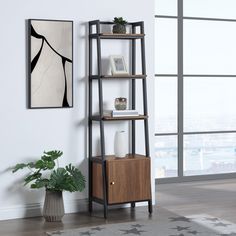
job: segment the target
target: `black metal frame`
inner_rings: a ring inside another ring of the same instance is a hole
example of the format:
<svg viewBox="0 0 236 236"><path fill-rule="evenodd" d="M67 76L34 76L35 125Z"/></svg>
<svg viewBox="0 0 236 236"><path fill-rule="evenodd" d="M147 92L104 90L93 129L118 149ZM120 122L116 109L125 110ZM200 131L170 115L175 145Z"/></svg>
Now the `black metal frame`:
<svg viewBox="0 0 236 236"><path fill-rule="evenodd" d="M128 202L123 202L114 204L108 204L107 197L107 185L106 166L105 151L104 128L104 122L106 121L103 117L103 89L102 84L104 77L101 73L101 39L123 39L131 40L131 55L132 75L124 77L124 79L131 79L131 91L132 99L131 106L134 110L136 106L136 79L141 79L143 87L143 103L144 117L140 120L144 120L145 147L146 157L149 158L150 154L149 145L148 118L147 99L146 71L145 52L145 45L144 22L140 22L128 23L129 26L131 26L132 34L122 35L105 35L101 34L100 28L101 24L105 24L110 25L114 22L108 22L96 20L89 22L89 92L89 118L88 122L89 142L89 212L91 213L93 209L93 201L104 205L104 218L107 218L108 209L108 205L112 205L123 204ZM103 187L103 199L99 199L92 196L92 190L93 186L92 179L93 178L92 165L93 161L102 165ZM92 157L92 129L93 121L99 121L100 129L101 158L100 160ZM92 107L93 94L92 87L92 82L94 79L98 79L99 103L99 115L94 119L92 112L93 112ZM136 74L136 39L140 39L141 41L142 75L136 77L132 77ZM97 75L92 75L92 63L93 51L92 40L95 39L97 43L97 63L98 71ZM136 145L136 140L135 138L136 134L135 130L136 126L136 120L127 118L126 120L131 120L131 130L132 136L131 140L132 148L132 154L135 154ZM149 213L152 213L152 199L145 199L138 202L148 201L148 207ZM136 34L136 28L140 26L140 34ZM131 203L131 208L135 207L135 202L129 202L127 203ZM93 26L97 27L96 28L96 33L93 33Z"/></svg>
<svg viewBox="0 0 236 236"><path fill-rule="evenodd" d="M28 84L27 88L28 88L27 107L30 109L48 109L52 108L53 109L58 108L62 108L66 109L69 108L73 108L74 104L74 71L73 67L74 63L74 22L71 20L62 20L44 19L28 19L27 22L28 39L27 40L28 49L27 51L28 57L27 74ZM32 62L31 53L31 22L33 21L39 21L58 22L68 22L72 24L72 48L72 85L71 83L72 89L72 105L68 107L60 107L62 106L56 107L32 107L31 102L31 60Z"/></svg>

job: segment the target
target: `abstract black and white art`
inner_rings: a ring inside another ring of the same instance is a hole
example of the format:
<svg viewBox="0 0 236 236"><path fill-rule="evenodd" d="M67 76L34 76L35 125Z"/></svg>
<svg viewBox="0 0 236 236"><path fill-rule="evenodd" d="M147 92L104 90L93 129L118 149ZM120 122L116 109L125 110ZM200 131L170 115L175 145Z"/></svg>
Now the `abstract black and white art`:
<svg viewBox="0 0 236 236"><path fill-rule="evenodd" d="M67 108L73 106L73 21L49 20L40 20L30 19L28 23L29 29L29 93L29 108Z"/></svg>

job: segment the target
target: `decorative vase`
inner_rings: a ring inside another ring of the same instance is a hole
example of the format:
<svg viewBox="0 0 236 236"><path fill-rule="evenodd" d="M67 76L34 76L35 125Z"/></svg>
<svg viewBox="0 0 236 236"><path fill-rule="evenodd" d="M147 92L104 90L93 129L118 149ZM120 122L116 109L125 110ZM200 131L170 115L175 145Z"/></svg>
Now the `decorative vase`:
<svg viewBox="0 0 236 236"><path fill-rule="evenodd" d="M113 27L113 33L120 34L126 34L126 26L124 25L119 24L115 24Z"/></svg>
<svg viewBox="0 0 236 236"><path fill-rule="evenodd" d="M125 157L127 153L126 152L126 138L125 131L117 131L115 135L114 148L115 157L120 158Z"/></svg>
<svg viewBox="0 0 236 236"><path fill-rule="evenodd" d="M65 214L64 207L63 196L61 191L56 191L46 190L44 205L43 210L43 215L46 221L49 222L60 222Z"/></svg>
<svg viewBox="0 0 236 236"><path fill-rule="evenodd" d="M115 100L115 109L118 110L126 110L127 106L127 98L121 97L117 98Z"/></svg>

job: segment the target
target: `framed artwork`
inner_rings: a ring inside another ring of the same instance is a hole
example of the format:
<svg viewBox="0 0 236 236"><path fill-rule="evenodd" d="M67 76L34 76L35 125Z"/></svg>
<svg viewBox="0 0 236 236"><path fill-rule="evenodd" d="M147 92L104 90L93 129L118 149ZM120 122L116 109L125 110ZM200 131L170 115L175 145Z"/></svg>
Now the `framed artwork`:
<svg viewBox="0 0 236 236"><path fill-rule="evenodd" d="M115 56L110 56L111 71L113 75L125 75L129 74L127 68L125 61L123 56L119 55Z"/></svg>
<svg viewBox="0 0 236 236"><path fill-rule="evenodd" d="M66 108L73 107L73 21L54 20L28 19L29 35L29 50L28 48L29 56L29 108Z"/></svg>

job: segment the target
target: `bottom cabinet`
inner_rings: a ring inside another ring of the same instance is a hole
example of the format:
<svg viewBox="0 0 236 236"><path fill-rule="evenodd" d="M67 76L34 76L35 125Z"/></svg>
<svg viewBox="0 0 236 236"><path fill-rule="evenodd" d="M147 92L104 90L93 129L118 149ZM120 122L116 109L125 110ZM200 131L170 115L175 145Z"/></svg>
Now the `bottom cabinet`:
<svg viewBox="0 0 236 236"><path fill-rule="evenodd" d="M129 202L142 201L146 200L151 199L151 192L150 169L150 159L140 155L135 155L135 159L131 154L127 158L117 159L113 158L106 160L107 187L108 199L108 204L112 204ZM102 186L102 165L97 163L93 163L93 196L100 199L103 199Z"/></svg>

